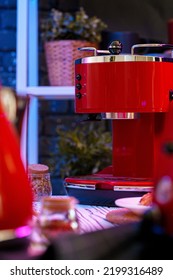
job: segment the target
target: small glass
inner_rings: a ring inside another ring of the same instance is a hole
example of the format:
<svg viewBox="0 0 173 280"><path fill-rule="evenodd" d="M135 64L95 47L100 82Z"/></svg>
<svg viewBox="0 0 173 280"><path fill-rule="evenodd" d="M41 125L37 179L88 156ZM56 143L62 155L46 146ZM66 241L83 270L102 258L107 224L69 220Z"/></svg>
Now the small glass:
<svg viewBox="0 0 173 280"><path fill-rule="evenodd" d="M31 254L39 254L44 252L51 242L53 240L57 237L64 232L74 232L79 233L79 226L76 211L76 205L78 202L74 197L64 196L52 196L50 197L42 197L40 204L40 211L35 220L30 238L30 246L29 250Z"/></svg>
<svg viewBox="0 0 173 280"><path fill-rule="evenodd" d="M53 236L54 231L55 232L55 236L58 232L65 231L75 231L78 229L78 225L75 208L77 201L74 197L64 196L56 196L54 197L46 197L42 198L41 202L41 206L39 218L39 223L42 229L46 231L51 232Z"/></svg>
<svg viewBox="0 0 173 280"><path fill-rule="evenodd" d="M35 201L40 201L42 197L47 196L51 196L52 194L52 187L50 177L50 173L37 174L31 173L32 174L28 174L28 176L31 186L33 192L34 200Z"/></svg>

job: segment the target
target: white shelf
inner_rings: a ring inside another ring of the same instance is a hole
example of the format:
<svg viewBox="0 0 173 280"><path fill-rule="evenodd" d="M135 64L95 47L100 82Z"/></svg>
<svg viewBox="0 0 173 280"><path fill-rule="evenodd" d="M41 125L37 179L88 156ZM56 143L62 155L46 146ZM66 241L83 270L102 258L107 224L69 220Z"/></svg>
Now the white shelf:
<svg viewBox="0 0 173 280"><path fill-rule="evenodd" d="M23 126L23 136L21 140L21 153L25 164L36 163L38 162L38 99L54 99L58 100L69 99L74 99L75 91L74 86L51 87L53 86L39 86L38 81L39 81L38 74L38 29L38 0L17 0L17 56L16 83L16 91L18 95L23 96L30 95L30 102L28 114L28 122L26 117Z"/></svg>
<svg viewBox="0 0 173 280"><path fill-rule="evenodd" d="M75 87L73 86L59 86L55 87L51 86L28 86L30 87L26 87L20 91L19 89L18 94L21 96L25 96L26 94L32 97L36 97L39 99L56 99L60 100L67 99L74 99L75 93Z"/></svg>

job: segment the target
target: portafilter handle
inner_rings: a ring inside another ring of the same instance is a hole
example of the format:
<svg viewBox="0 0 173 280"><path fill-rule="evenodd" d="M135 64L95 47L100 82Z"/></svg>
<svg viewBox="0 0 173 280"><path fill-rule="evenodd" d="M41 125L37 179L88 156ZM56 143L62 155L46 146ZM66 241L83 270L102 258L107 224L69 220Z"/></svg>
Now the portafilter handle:
<svg viewBox="0 0 173 280"><path fill-rule="evenodd" d="M146 48L144 47L153 48L162 48L169 49L173 49L173 46L173 45L169 44L164 44L154 43L151 43L147 44L137 44L132 46L131 49L131 54L133 55L135 54L135 50L138 48ZM171 52L171 56L173 59L173 50Z"/></svg>

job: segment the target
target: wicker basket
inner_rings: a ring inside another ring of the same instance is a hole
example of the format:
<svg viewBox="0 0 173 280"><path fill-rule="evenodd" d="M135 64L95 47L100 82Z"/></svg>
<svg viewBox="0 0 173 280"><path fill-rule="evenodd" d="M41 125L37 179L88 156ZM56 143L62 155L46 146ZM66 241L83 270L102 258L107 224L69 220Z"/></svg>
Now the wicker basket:
<svg viewBox="0 0 173 280"><path fill-rule="evenodd" d="M49 82L51 86L73 86L74 84L74 61L79 58L88 56L92 56L94 54L91 52L82 52L77 49L80 47L85 47L87 46L98 47L97 44L91 43L87 41L73 40L61 40L57 41L45 42L45 49L46 63L47 65Z"/></svg>

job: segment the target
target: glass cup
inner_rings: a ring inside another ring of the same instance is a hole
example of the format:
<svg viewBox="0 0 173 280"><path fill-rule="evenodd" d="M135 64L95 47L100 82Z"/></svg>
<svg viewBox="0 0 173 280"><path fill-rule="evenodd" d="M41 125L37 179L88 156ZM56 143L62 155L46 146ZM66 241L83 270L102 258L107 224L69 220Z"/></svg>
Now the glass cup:
<svg viewBox="0 0 173 280"><path fill-rule="evenodd" d="M36 201L40 201L42 197L47 196L51 196L52 194L52 187L50 177L50 173L29 173L28 176L31 186L33 193L33 199L36 203Z"/></svg>
<svg viewBox="0 0 173 280"><path fill-rule="evenodd" d="M29 250L30 254L34 255L41 254L45 251L52 241L58 237L58 235L64 232L74 232L79 233L79 225L76 210L76 205L78 202L74 197L64 196L52 196L50 197L42 197L40 204L40 209L38 214L34 221L30 238L30 243Z"/></svg>

